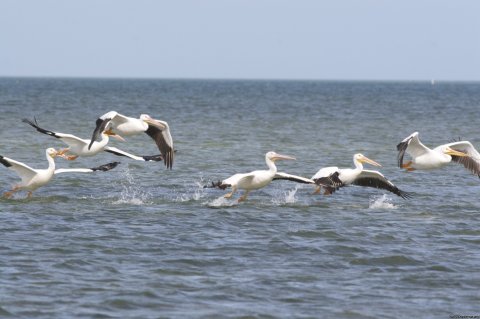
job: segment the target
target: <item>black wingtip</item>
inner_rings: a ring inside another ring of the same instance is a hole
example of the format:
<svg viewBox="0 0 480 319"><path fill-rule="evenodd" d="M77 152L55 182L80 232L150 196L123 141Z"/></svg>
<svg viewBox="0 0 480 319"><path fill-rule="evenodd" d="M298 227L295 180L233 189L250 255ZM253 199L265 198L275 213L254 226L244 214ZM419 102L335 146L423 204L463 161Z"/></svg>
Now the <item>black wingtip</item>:
<svg viewBox="0 0 480 319"><path fill-rule="evenodd" d="M108 171L114 168L120 164L120 162L116 161L118 162L114 162L108 163L91 169L94 171Z"/></svg>
<svg viewBox="0 0 480 319"><path fill-rule="evenodd" d="M154 161L156 162L163 161L163 156L160 154L156 155L150 156L142 156L142 158L146 161Z"/></svg>
<svg viewBox="0 0 480 319"><path fill-rule="evenodd" d="M223 184L222 181L218 180L220 181L214 182L212 180L211 184L204 185L203 188L218 188L224 190L231 185L226 184Z"/></svg>
<svg viewBox="0 0 480 319"><path fill-rule="evenodd" d="M0 155L0 163L4 165L5 167L9 167L12 166L8 161L3 158L5 157Z"/></svg>
<svg viewBox="0 0 480 319"><path fill-rule="evenodd" d="M26 123L35 128L38 132L55 137L55 138L59 138L61 137L57 136L55 132L44 129L40 127L39 126L35 116L33 121L26 119L27 118L22 119L22 122Z"/></svg>
<svg viewBox="0 0 480 319"><path fill-rule="evenodd" d="M32 126L33 127L37 128L36 121L35 117L34 119L35 123L32 121L26 118L23 118L22 121L23 122L28 124Z"/></svg>
<svg viewBox="0 0 480 319"><path fill-rule="evenodd" d="M405 200L406 200L410 199L414 197L414 193L412 192L407 192L399 190L400 191L396 194L401 197Z"/></svg>

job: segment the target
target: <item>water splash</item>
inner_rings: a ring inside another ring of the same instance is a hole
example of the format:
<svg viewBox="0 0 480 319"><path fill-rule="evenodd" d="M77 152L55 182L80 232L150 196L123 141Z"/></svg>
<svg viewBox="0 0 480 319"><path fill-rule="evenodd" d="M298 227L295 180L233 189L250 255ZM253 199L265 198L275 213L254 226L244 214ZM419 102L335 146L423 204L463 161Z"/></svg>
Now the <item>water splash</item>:
<svg viewBox="0 0 480 319"><path fill-rule="evenodd" d="M207 205L207 206L216 208L219 207L228 207L238 205L238 200L234 199L228 199L221 196L211 201L206 203Z"/></svg>
<svg viewBox="0 0 480 319"><path fill-rule="evenodd" d="M283 193L282 197L278 198L274 197L273 199L272 197L272 203L277 205L288 204L292 204L297 202L297 198L295 196L299 188L298 184L294 189L288 191Z"/></svg>
<svg viewBox="0 0 480 319"><path fill-rule="evenodd" d="M202 177L201 179L192 183L188 183L183 189L187 189L187 192L181 192L183 193L176 192L175 196L172 201L179 202L197 201L199 200L203 197L205 193L204 188L205 183Z"/></svg>
<svg viewBox="0 0 480 319"><path fill-rule="evenodd" d="M129 169L128 168L124 171L123 176L124 177L121 181L122 188L123 188L119 199L113 202L114 205L128 204L135 205L143 205L147 204L150 197L150 193L144 191L141 185L137 184Z"/></svg>
<svg viewBox="0 0 480 319"><path fill-rule="evenodd" d="M372 209L397 209L398 207L392 203L392 199L385 194L381 196L376 196L371 199L370 198L369 208Z"/></svg>

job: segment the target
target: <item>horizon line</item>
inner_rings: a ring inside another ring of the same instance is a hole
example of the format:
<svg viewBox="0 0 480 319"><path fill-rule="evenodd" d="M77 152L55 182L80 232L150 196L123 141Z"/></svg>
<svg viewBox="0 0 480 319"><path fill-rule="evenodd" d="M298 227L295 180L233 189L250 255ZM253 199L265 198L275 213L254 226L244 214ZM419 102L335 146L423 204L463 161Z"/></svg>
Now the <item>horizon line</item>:
<svg viewBox="0 0 480 319"><path fill-rule="evenodd" d="M254 78L240 77L236 78L230 77L152 77L146 76L142 77L132 76L70 76L48 75L0 75L0 79L14 78L23 79L65 79L104 80L164 80L187 81L279 81L328 82L427 82L433 85L438 82L447 83L451 83L455 82L462 83L471 83L480 82L480 80L448 79L437 79L433 78L427 79L378 79L358 78L354 79L330 78L270 78Z"/></svg>

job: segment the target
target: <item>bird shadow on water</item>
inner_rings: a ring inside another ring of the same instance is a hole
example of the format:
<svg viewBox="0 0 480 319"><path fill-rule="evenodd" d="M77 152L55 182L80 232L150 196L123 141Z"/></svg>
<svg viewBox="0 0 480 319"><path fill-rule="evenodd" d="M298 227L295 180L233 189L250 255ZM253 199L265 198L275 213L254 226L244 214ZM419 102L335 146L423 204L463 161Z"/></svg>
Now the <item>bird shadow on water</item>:
<svg viewBox="0 0 480 319"><path fill-rule="evenodd" d="M0 197L0 201L4 203L19 204L42 204L58 202L59 203L65 203L72 199L67 196L59 195L44 196L38 195L34 195L28 199L27 194L19 193L15 194L11 198L7 198L3 196Z"/></svg>

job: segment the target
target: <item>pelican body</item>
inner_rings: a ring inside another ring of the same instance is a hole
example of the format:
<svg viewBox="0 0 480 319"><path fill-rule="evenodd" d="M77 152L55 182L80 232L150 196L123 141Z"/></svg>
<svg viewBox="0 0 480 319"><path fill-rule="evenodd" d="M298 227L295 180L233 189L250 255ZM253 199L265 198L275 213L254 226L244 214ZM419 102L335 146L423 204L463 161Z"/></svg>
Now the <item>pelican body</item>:
<svg viewBox="0 0 480 319"><path fill-rule="evenodd" d="M313 180L306 178L281 172L277 172L277 168L274 161L281 160L294 160L295 158L290 156L278 154L272 151L265 154L265 161L269 169L267 170L258 170L247 173L241 173L235 174L228 178L218 183L212 183L212 186L224 189L231 186L232 191L224 196L226 198L231 198L234 193L239 189L245 190L244 194L238 199L238 203L246 199L250 191L262 188L270 184L272 180L281 180L279 179L289 180L301 183L316 184Z"/></svg>
<svg viewBox="0 0 480 319"><path fill-rule="evenodd" d="M32 197L32 192L51 181L51 180L55 174L79 172L84 173L92 172L100 170L105 171L109 170L117 166L119 162L110 163L94 168L59 169L55 169L55 163L54 158L57 156L61 156L61 154L53 148L48 148L46 151L46 156L48 163L48 167L45 169L34 169L25 164L9 158L0 155L0 163L6 167L16 172L21 178L21 182L13 187L11 191L4 193L5 198L11 198L15 192L22 190L28 191L28 197Z"/></svg>
<svg viewBox="0 0 480 319"><path fill-rule="evenodd" d="M414 132L397 145L398 155L398 164L400 168L404 168L408 171L419 170L428 170L441 168L453 161L462 164L465 168L469 170L474 174L480 176L480 155L478 152L469 141L457 141L437 146L433 150L427 147L418 139L419 132ZM404 164L403 161L405 153L411 156L411 160Z"/></svg>
<svg viewBox="0 0 480 319"><path fill-rule="evenodd" d="M141 114L139 119L125 116L115 111L110 111L98 118L96 122L96 127L89 142L88 148L90 149L98 138L103 128L108 127L117 134L124 136L130 136L145 133L151 137L155 142L164 160L166 166L171 169L173 164L174 155L173 142L168 123L164 121L154 119L146 114Z"/></svg>
<svg viewBox="0 0 480 319"><path fill-rule="evenodd" d="M381 166L380 164L368 158L362 154L358 153L353 156L353 160L355 168L353 169L349 168L341 169L337 167L328 167L320 169L311 179L317 181L320 179L331 178L332 183L330 188L325 188L325 195L329 195L341 187L349 185L354 185L384 189L389 191L405 199L411 196L409 193L402 191L386 178L380 172L371 170L365 170L363 167L363 163L367 163L376 166ZM317 184L317 188L315 192L317 193L321 191L321 186Z"/></svg>

